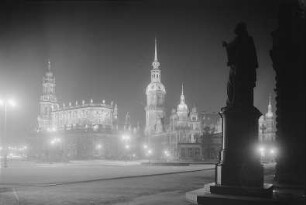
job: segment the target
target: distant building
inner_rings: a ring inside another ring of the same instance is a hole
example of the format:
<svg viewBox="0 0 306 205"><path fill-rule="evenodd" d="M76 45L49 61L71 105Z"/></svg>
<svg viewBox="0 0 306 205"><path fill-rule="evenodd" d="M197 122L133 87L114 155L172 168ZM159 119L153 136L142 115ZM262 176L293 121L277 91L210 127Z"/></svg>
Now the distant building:
<svg viewBox="0 0 306 205"><path fill-rule="evenodd" d="M271 101L271 96L269 96L268 112L260 117L259 120L259 124L258 129L259 136L258 140L261 147L261 156L263 161L274 161L276 156L277 152L275 144L276 132L276 127L275 114L273 113Z"/></svg>
<svg viewBox="0 0 306 205"><path fill-rule="evenodd" d="M269 96L268 112L260 117L259 120L259 141L263 143L274 143L276 134L276 132L275 117L272 109L271 100L271 96Z"/></svg>
<svg viewBox="0 0 306 205"><path fill-rule="evenodd" d="M50 61L48 63L48 70L43 78L42 87L43 87L42 94L40 98L40 110L38 118L38 130L40 131L63 130L67 130L79 128L86 128L91 127L96 129L100 128L109 129L111 130L115 128L118 119L118 111L117 104L109 103L111 104L106 104L105 100L98 103L94 103L93 100L87 103L83 100L81 104L76 101L75 105L71 105L71 101L66 107L65 103L61 108L57 100L55 90L55 78L51 69Z"/></svg>
<svg viewBox="0 0 306 205"><path fill-rule="evenodd" d="M221 116L217 113L212 113L202 112L201 114L202 134L202 138L201 136L202 141L203 151L203 156L204 160L218 160L222 146L222 120Z"/></svg>
<svg viewBox="0 0 306 205"><path fill-rule="evenodd" d="M157 54L157 50L156 39L155 41L155 53L154 60L152 64L153 69L151 71L151 81L149 85L147 86L146 90L147 106L145 107L146 117L145 133L146 135L151 137L155 135L158 135L164 132L165 130L164 122L165 118L165 105L164 107L166 91L164 86L161 81L161 71L159 68L160 64L158 61Z"/></svg>
<svg viewBox="0 0 306 205"><path fill-rule="evenodd" d="M182 86L182 90L180 98L180 102L177 106L177 110L173 109L170 116L170 122L168 126L167 133L169 140L169 148L171 153L176 156L180 159L191 160L198 160L202 159L202 147L200 142L201 130L201 123L196 107L194 107L190 110L185 102L185 98L184 94L183 85Z"/></svg>
<svg viewBox="0 0 306 205"><path fill-rule="evenodd" d="M221 116L217 113L213 112L214 113L208 112L201 112L201 125L204 133L205 129L209 129L211 131L209 132L217 133L221 133L222 131L222 120Z"/></svg>
<svg viewBox="0 0 306 205"><path fill-rule="evenodd" d="M55 81L55 77L52 71L50 62L48 62L48 70L42 80L42 93L39 104L40 105L39 114L37 120L38 123L36 132L36 136L29 139L31 146L31 153L32 157L48 160L77 159L86 159L95 157L117 159L126 154L121 145L119 138L125 133L133 134L134 138L139 137L139 127L132 127L130 123L126 121L124 125L119 128L118 119L118 106L112 102L108 103L104 100L95 103L92 99L88 102L82 101L78 104L77 100L74 105L70 104L60 106L57 100L55 89L56 85Z"/></svg>
<svg viewBox="0 0 306 205"><path fill-rule="evenodd" d="M174 108L169 118L170 118L169 124L165 112L165 99L166 91L164 86L161 81L161 71L159 68L160 64L157 57L157 45L155 39L155 53L154 60L152 64L153 69L151 71L151 83L146 87L147 104L145 109L146 113L146 119L145 134L149 145L154 150L156 158L160 158L167 157L162 154L165 153L170 153L172 158L177 159L183 159L194 160L202 158L202 148L199 142L199 138L201 134L201 125L197 110L193 107L190 112L185 102L185 97L183 91L183 85L179 104L176 110Z"/></svg>

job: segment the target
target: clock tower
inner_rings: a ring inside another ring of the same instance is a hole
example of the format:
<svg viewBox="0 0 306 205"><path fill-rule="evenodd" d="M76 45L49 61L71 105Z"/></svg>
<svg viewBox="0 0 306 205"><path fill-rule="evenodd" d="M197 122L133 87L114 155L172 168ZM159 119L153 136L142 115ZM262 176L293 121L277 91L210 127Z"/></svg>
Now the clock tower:
<svg viewBox="0 0 306 205"><path fill-rule="evenodd" d="M165 106L164 108L166 91L164 86L161 82L161 70L159 69L160 63L158 62L157 53L157 42L155 38L155 50L154 61L152 62L151 77L151 81L149 85L147 86L146 90L147 104L145 108L146 114L146 121L145 132L146 136L150 136L157 135L164 132Z"/></svg>

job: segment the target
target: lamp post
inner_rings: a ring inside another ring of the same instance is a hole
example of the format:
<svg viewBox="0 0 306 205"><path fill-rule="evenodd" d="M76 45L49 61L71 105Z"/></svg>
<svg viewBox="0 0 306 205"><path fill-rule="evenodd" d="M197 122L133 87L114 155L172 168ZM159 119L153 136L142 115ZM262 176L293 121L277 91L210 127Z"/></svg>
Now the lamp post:
<svg viewBox="0 0 306 205"><path fill-rule="evenodd" d="M54 160L52 161L57 160L61 158L61 153L60 155L59 151L62 150L62 139L57 137L53 138L49 141L52 151L51 149L52 155L53 156L55 156L51 159Z"/></svg>
<svg viewBox="0 0 306 205"><path fill-rule="evenodd" d="M125 150L125 154L126 156L124 157L126 161L128 158L130 147L130 145L129 144L131 139L130 135L126 134L123 134L121 138L124 143Z"/></svg>
<svg viewBox="0 0 306 205"><path fill-rule="evenodd" d="M0 99L0 106L3 106L4 110L4 118L2 142L2 150L1 150L3 154L3 163L1 163L2 167L1 165L2 168L7 168L8 166L7 154L8 150L6 142L7 128L6 129L7 119L7 110L10 105L10 107L14 107L16 106L16 102L12 99Z"/></svg>
<svg viewBox="0 0 306 205"><path fill-rule="evenodd" d="M153 153L151 149L150 148L147 152L147 154L149 158L149 165L151 165L151 157L152 153Z"/></svg>

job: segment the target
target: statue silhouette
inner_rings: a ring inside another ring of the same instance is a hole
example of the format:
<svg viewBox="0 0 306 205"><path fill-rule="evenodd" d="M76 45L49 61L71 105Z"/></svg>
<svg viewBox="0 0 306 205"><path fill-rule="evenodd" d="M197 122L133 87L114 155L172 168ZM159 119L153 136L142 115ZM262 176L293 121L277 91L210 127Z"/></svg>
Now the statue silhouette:
<svg viewBox="0 0 306 205"><path fill-rule="evenodd" d="M230 108L234 107L237 108L242 108L249 107L253 106L253 90L256 85L256 68L258 67L257 56L255 47L253 39L248 33L246 25L243 21L237 24L234 32L237 36L232 41L228 43L224 41L222 45L226 48L227 56L228 60L227 64L230 68L229 76L229 80L227 86L227 93L228 97L227 99L226 106Z"/></svg>

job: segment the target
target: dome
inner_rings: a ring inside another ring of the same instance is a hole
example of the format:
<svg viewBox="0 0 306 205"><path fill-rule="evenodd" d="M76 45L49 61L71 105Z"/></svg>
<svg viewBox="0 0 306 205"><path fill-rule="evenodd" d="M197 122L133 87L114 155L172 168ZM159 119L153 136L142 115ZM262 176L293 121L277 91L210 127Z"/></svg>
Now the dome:
<svg viewBox="0 0 306 205"><path fill-rule="evenodd" d="M265 114L266 118L272 118L273 116L273 112L268 112Z"/></svg>
<svg viewBox="0 0 306 205"><path fill-rule="evenodd" d="M179 112L188 112L188 106L184 103L180 103L179 105L178 103L177 110Z"/></svg>
<svg viewBox="0 0 306 205"><path fill-rule="evenodd" d="M152 82L147 86L146 91L146 93L150 92L154 92L159 91L166 93L165 88L163 84L159 82Z"/></svg>
<svg viewBox="0 0 306 205"><path fill-rule="evenodd" d="M180 104L178 104L177 109L178 112L188 112L188 107L185 102L185 98L183 90L183 83L182 86L182 92L180 98Z"/></svg>

